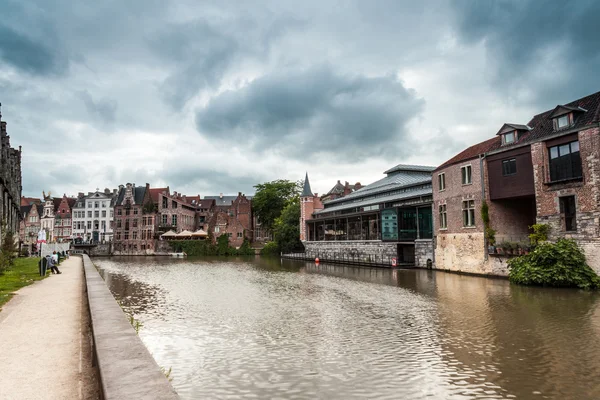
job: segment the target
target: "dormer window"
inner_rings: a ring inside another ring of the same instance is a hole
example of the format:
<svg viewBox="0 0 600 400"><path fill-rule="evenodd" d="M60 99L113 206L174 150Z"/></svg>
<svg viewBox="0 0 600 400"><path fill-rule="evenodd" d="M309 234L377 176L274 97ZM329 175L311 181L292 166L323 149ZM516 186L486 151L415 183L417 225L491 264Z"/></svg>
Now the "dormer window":
<svg viewBox="0 0 600 400"><path fill-rule="evenodd" d="M568 126L569 124L569 113L568 115L564 115L556 119L557 123L557 128L560 129Z"/></svg>
<svg viewBox="0 0 600 400"><path fill-rule="evenodd" d="M516 131L512 131L505 134L503 134L503 144L511 144L515 142L518 138L517 132Z"/></svg>

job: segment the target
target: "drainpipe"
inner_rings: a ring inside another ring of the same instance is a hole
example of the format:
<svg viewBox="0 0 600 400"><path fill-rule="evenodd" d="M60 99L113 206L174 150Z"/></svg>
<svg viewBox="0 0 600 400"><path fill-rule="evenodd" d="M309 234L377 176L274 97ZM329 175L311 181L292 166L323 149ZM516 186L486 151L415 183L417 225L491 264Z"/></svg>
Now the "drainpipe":
<svg viewBox="0 0 600 400"><path fill-rule="evenodd" d="M485 154L479 154L480 170L481 192L482 202L487 200L485 200L485 185L483 165L483 161L485 157ZM488 256L487 245L488 245L485 230L485 226L484 229L484 260L486 261L488 260Z"/></svg>

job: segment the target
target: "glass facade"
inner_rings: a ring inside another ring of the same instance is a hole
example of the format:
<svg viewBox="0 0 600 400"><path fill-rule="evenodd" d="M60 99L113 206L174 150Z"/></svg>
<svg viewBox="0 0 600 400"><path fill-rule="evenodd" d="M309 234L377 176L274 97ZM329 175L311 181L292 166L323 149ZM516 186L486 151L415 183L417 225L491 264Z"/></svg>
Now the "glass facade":
<svg viewBox="0 0 600 400"><path fill-rule="evenodd" d="M419 207L397 207L384 209L380 212L344 217L318 218L307 221L307 241L331 241L364 240L403 241L413 241L417 239L431 239L433 235L433 221L431 205Z"/></svg>

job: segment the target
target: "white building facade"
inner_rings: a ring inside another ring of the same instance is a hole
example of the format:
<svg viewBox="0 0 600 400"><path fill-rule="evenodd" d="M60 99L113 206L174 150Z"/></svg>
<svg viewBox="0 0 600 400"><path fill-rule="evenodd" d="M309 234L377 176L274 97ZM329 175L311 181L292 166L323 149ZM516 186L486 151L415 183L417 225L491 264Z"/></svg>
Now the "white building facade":
<svg viewBox="0 0 600 400"><path fill-rule="evenodd" d="M102 192L98 190L95 192L90 192L86 197L81 192L73 208L73 226L72 230L74 240L79 238L86 242L101 243L113 241L114 203L116 199L116 190L112 192L107 188Z"/></svg>

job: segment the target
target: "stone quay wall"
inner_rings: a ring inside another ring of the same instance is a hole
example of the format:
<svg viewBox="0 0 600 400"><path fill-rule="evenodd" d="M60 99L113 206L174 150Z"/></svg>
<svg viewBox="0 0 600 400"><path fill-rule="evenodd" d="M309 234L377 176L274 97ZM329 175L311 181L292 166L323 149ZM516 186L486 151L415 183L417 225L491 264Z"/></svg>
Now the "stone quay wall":
<svg viewBox="0 0 600 400"><path fill-rule="evenodd" d="M129 322L125 314L118 304L88 256L83 254L83 260L93 338L94 361L98 368L102 398L106 400L137 399L178 399L179 397Z"/></svg>
<svg viewBox="0 0 600 400"><path fill-rule="evenodd" d="M398 257L398 243L394 242L370 241L316 241L314 242L304 242L305 250L305 254L309 257L328 259L354 258L357 262L361 261L370 262L380 262L391 266L392 259ZM433 260L433 249L432 240L427 239L415 241L415 266L419 267L426 268L428 259Z"/></svg>
<svg viewBox="0 0 600 400"><path fill-rule="evenodd" d="M484 235L481 231L471 233L462 233L442 234L438 235L435 248L435 259L434 268L440 270L480 275L486 275L506 277L508 276L507 258L492 256L485 260Z"/></svg>

